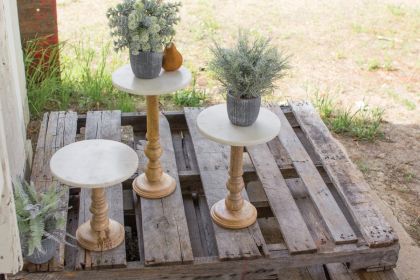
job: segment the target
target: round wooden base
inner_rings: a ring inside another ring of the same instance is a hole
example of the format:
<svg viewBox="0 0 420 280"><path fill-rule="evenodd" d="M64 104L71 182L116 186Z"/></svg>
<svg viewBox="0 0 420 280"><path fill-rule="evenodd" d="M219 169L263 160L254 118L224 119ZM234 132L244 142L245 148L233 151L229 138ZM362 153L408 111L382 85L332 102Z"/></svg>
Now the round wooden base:
<svg viewBox="0 0 420 280"><path fill-rule="evenodd" d="M108 228L106 231L100 232L94 231L92 228L89 220L83 224L77 229L76 233L76 237L78 242L80 246L90 251L104 251L112 249L120 245L123 241L125 237L124 227L119 223L111 219L110 218Z"/></svg>
<svg viewBox="0 0 420 280"><path fill-rule="evenodd" d="M242 208L238 211L232 211L226 208L225 199L223 199L214 204L211 209L211 216L215 223L223 227L231 229L240 229L245 228L255 223L257 218L257 211L255 207L249 202L245 200Z"/></svg>
<svg viewBox="0 0 420 280"><path fill-rule="evenodd" d="M146 176L144 172L134 180L133 184L133 188L136 193L140 196L146 198L153 199L157 199L165 197L173 193L176 187L176 180L166 173L163 173L159 182L150 182Z"/></svg>

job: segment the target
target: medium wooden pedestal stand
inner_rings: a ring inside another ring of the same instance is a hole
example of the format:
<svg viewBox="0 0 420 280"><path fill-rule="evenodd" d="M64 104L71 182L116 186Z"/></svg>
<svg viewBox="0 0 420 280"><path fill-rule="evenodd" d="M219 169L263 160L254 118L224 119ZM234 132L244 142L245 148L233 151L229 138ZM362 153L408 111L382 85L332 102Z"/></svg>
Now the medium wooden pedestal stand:
<svg viewBox="0 0 420 280"><path fill-rule="evenodd" d="M92 215L90 219L79 227L76 232L76 237L80 246L90 251L105 251L115 248L123 242L125 236L124 227L119 223L109 218L108 213L108 204L105 191L105 188L123 182L134 174L138 166L138 157L135 151L126 145L119 142L107 140L85 140L68 145L56 152L51 159L50 166L52 174L61 182L66 185L74 187L90 188L92 192L90 211Z"/></svg>
<svg viewBox="0 0 420 280"><path fill-rule="evenodd" d="M147 104L147 135L146 137L148 141L145 151L145 155L149 160L145 172L136 178L133 183L133 189L138 195L146 198L155 199L164 197L170 195L176 188L176 180L166 173L163 172L160 162L160 158L162 154L162 151L159 140L159 100L158 96L146 96Z"/></svg>
<svg viewBox="0 0 420 280"><path fill-rule="evenodd" d="M165 197L171 194L176 188L176 180L162 171L160 160L162 154L162 150L159 141L159 96L164 94L173 93L188 86L191 80L191 74L184 66L176 71L170 72L162 71L158 77L154 79L139 79L135 77L131 69L130 65L125 65L114 72L112 76L112 80L115 87L130 94L146 96L147 108L147 133L146 137L148 141L145 151L145 155L149 160L145 172L137 177L133 183L133 189L141 197L152 199L157 199Z"/></svg>
<svg viewBox="0 0 420 280"><path fill-rule="evenodd" d="M241 192L244 188L243 173L243 158L244 146L250 146L265 143L269 141L279 134L280 126L280 122L277 116L267 109L261 108L259 116L255 123L248 127L241 127L233 125L228 118L226 105L223 104L210 107L201 112L197 119L197 126L199 131L208 138L219 143L231 145L230 159L229 178L226 185L228 192L226 198L215 203L211 209L211 216L214 222L223 227L233 229L240 229L245 228L255 223L257 216L257 210L251 203L243 199Z"/></svg>
<svg viewBox="0 0 420 280"><path fill-rule="evenodd" d="M243 174L243 147L231 146L229 178L227 184L228 193L225 199L218 202L211 207L211 216L216 223L227 228L238 229L247 227L255 223L257 216L257 210L251 203L243 199L241 192L244 187Z"/></svg>

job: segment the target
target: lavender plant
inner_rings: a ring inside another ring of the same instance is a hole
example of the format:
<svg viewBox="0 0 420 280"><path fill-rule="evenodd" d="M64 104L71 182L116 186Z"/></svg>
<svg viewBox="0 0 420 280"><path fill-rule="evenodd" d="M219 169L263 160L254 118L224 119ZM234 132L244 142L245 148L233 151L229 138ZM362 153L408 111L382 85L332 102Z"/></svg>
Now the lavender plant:
<svg viewBox="0 0 420 280"><path fill-rule="evenodd" d="M107 16L111 30L111 36L114 37L114 48L117 52L127 47L133 55L137 55L141 52L162 52L164 47L171 42L175 32L175 26L180 20L178 14L181 3L177 2L173 3L162 3L162 0L124 0L123 2L108 10Z"/></svg>
<svg viewBox="0 0 420 280"><path fill-rule="evenodd" d="M252 39L248 33L240 32L236 45L230 49L221 47L216 41L211 50L215 58L210 63L210 67L216 79L225 87L228 92L234 96L247 99L259 97L274 90L274 81L285 76L285 70L289 68L288 63L288 57L279 52L275 47L270 46L270 40L262 38Z"/></svg>

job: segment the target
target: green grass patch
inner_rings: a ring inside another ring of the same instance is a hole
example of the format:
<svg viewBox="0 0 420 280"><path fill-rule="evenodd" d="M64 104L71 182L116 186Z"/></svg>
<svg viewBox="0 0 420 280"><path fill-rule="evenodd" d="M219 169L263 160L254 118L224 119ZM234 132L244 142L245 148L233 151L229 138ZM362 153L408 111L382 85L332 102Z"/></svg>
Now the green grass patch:
<svg viewBox="0 0 420 280"><path fill-rule="evenodd" d="M199 107L203 105L208 98L207 94L206 94L205 90L200 90L196 88L196 79L195 75L194 75L192 87L191 88L178 91L174 94L172 99L174 103L178 106L185 107L183 106L190 107Z"/></svg>
<svg viewBox="0 0 420 280"><path fill-rule="evenodd" d="M409 110L415 110L416 108L416 104L412 101L406 98L405 98L396 92L392 90L388 90L387 93L392 99L405 107Z"/></svg>
<svg viewBox="0 0 420 280"><path fill-rule="evenodd" d="M358 140L374 141L374 140L383 136L381 129L381 124L384 112L384 110L377 108L370 108L367 106L358 109L348 108L343 108L327 94L322 94L316 93L313 98L313 102L320 114L322 119L333 132L350 136Z"/></svg>
<svg viewBox="0 0 420 280"><path fill-rule="evenodd" d="M405 16L406 14L405 10L404 9L401 5L397 5L391 4L386 6L388 7L387 8L390 13L394 16L399 17Z"/></svg>
<svg viewBox="0 0 420 280"><path fill-rule="evenodd" d="M74 45L66 44L54 45L42 48L42 37L28 42L24 50L24 56L30 113L32 119L39 119L44 112L58 110L73 110L82 113L91 110L120 110L124 112L135 111L136 98L118 91L112 84L110 64L108 60L111 49L110 44L105 44L98 50L80 43Z"/></svg>

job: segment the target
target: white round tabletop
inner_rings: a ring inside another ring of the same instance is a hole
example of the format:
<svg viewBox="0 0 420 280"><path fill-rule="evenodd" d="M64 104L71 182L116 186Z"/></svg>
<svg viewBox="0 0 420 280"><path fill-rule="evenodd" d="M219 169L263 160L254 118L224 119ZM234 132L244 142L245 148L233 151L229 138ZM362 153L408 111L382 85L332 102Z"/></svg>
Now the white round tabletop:
<svg viewBox="0 0 420 280"><path fill-rule="evenodd" d="M136 152L128 146L122 143L115 141L99 139L93 140L86 140L73 143L66 146L57 151L52 157L50 163L50 168L52 173L60 182L72 187L92 188L107 187L115 185L124 181L132 176L136 171L138 167L138 156Z"/></svg>
<svg viewBox="0 0 420 280"><path fill-rule="evenodd" d="M228 117L226 104L222 104L218 105L212 106L202 111L197 118L197 122L198 130L206 137L216 142L233 146L250 146L265 143L277 136L280 130L280 120L276 115L266 108L261 108L259 115L255 123L247 127L236 126L231 123Z"/></svg>
<svg viewBox="0 0 420 280"><path fill-rule="evenodd" d="M168 94L187 87L190 83L192 76L188 68L182 67L176 71L168 72L164 71L163 68L158 78L152 79L140 79L135 77L129 64L128 64L118 69L113 73L112 78L113 85L118 89L125 92L136 95L143 95L147 96Z"/></svg>

